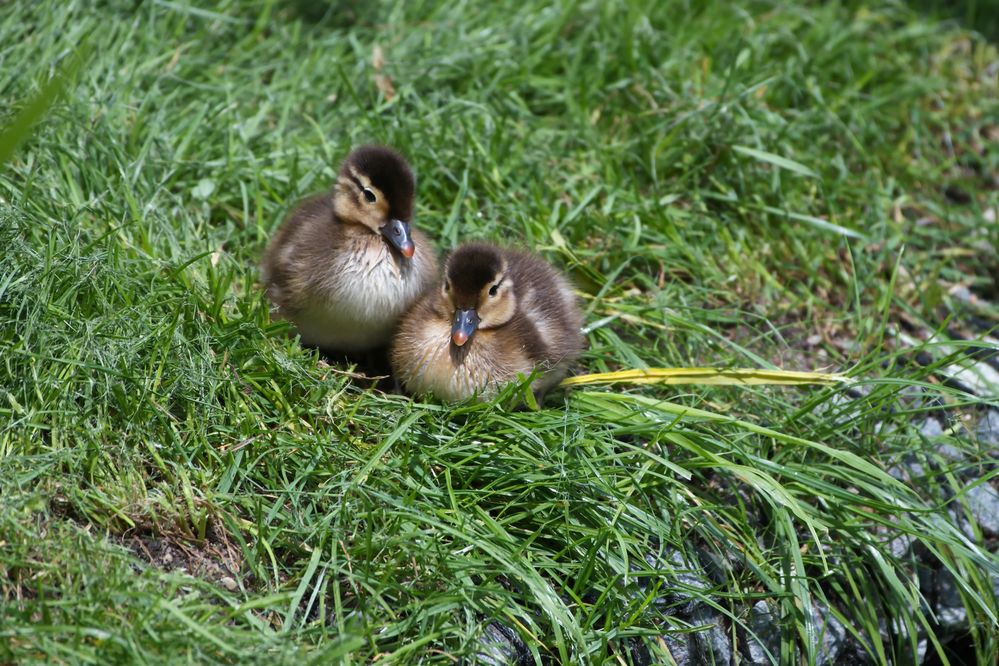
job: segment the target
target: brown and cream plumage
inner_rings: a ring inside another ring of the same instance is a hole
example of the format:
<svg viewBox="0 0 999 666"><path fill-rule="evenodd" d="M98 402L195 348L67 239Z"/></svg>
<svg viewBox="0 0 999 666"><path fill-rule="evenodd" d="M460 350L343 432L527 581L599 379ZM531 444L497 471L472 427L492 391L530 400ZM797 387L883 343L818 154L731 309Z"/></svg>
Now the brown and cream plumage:
<svg viewBox="0 0 999 666"><path fill-rule="evenodd" d="M364 146L352 152L343 164L332 191L305 199L290 213L269 244L262 262L262 279L276 315L292 321L305 344L339 352L363 352L387 344L401 315L434 283L438 274L437 256L427 236L409 226L412 219L415 179L405 159L393 150L379 146Z"/></svg>
<svg viewBox="0 0 999 666"><path fill-rule="evenodd" d="M406 390L412 393L431 393L444 400L454 401L476 395L487 399L503 384L539 369L542 373L531 386L538 395L560 382L583 349L584 341L581 331L582 315L570 286L561 274L536 255L483 243L472 243L458 247L447 259L442 288L430 291L405 314L393 342L391 357L394 374Z"/></svg>

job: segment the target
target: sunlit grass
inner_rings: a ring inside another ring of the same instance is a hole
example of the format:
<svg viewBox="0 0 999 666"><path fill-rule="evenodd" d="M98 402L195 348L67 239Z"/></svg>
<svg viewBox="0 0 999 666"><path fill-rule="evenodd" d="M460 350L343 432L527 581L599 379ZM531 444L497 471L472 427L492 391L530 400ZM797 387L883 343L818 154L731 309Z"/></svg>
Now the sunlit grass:
<svg viewBox="0 0 999 666"><path fill-rule="evenodd" d="M954 574L981 664L998 655L995 541L958 519L966 469L994 484L996 455L972 436L975 420L999 396L942 382L946 370L967 365L982 341L943 341L947 325L996 324L997 197L987 177L998 172L996 50L985 41L896 2L848 9L837 3L400 3L323 5L241 0L214 4L17 2L0 11L0 123L14 124L87 39L82 66L0 172L0 662L445 662L475 656L493 623L518 636L538 663L626 663L643 649L668 664L662 636L683 637L695 606L719 615L739 650L746 642L747 608L764 599L778 616L777 664L818 660L823 630L809 610L818 604L845 625L853 651L876 663L909 663L918 633L946 657L920 572L942 567ZM268 315L255 268L267 238L296 199L326 186L349 147L363 141L389 142L410 156L418 177L417 223L445 249L464 239L487 238L531 247L570 273L584 300L588 346L579 373L654 373L677 368L723 369L739 386L612 383L552 392L541 410L515 408L526 386L512 386L491 403L444 406L378 392L302 349ZM831 385L758 386L737 374L752 367L754 380L802 370ZM935 440L919 430L927 415L950 419ZM922 462L920 477L897 472L910 457ZM941 441L962 454L958 461L939 454ZM385 53L381 71L371 65L375 44Z"/></svg>

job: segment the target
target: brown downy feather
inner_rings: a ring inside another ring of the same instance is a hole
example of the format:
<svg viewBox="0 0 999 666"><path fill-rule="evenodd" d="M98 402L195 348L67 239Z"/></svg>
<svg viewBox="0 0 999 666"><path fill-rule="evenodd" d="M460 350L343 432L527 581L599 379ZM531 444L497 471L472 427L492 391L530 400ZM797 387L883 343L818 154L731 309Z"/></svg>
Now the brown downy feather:
<svg viewBox="0 0 999 666"><path fill-rule="evenodd" d="M394 221L411 222L415 183L409 165L395 152L379 146L365 146L354 151L345 161L331 192L306 198L288 215L266 249L261 266L262 280L275 315L292 321L304 344L334 351L361 352L387 344L401 315L432 285L438 274L436 253L430 240L418 230L409 228L413 247L412 257L405 257L380 230Z"/></svg>
<svg viewBox="0 0 999 666"><path fill-rule="evenodd" d="M581 333L582 316L571 288L563 276L543 260L533 254L482 243L470 243L457 248L446 261L444 285L440 289L428 292L404 317L393 343L392 362L394 372L406 390L412 393L430 392L445 400L460 400L475 395L487 398L503 384L537 369L543 374L531 386L538 395L561 381L584 347L584 339ZM457 345L451 336L457 310L474 310L481 322L464 344Z"/></svg>

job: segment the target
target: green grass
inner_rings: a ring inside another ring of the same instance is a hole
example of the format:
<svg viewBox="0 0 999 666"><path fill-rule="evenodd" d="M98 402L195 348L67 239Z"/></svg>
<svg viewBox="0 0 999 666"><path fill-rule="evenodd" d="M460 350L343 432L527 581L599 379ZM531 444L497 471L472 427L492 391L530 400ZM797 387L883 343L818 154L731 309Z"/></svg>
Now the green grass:
<svg viewBox="0 0 999 666"><path fill-rule="evenodd" d="M974 467L994 485L996 459L971 436L978 409L999 399L943 385L933 371L964 358L938 343L949 312L999 323L997 311L955 299L958 285L994 304L999 300L999 225L986 212L999 206L999 98L995 44L902 3L476 2L339 3L327 11L307 2L7 2L0 16L0 124L11 124L85 41L82 65L0 174L0 662L88 662L447 663L473 654L493 620L517 632L539 662L622 663L639 642L668 664L660 637L689 630L675 612L691 600L711 603L740 641L747 605L766 599L779 613L779 662L810 663L819 653L822 629L806 610L817 602L833 610L871 662L907 663L918 627L947 658L916 567L944 566L956 576L980 664L993 664L999 651L996 541L960 531L961 469ZM589 348L580 365L590 372L649 366L775 367L848 371L861 388L610 387L553 393L541 411L513 411L517 386L488 405L439 406L367 389L298 346L268 314L255 267L268 237L297 198L326 186L349 148L365 140L393 144L410 157L418 176L417 223L445 249L465 239L491 238L532 247L571 273L585 300ZM698 587L667 553L675 550L713 562L714 579ZM946 411L956 418L936 440L919 435L922 417ZM371 62L375 44L382 47L395 96L380 93ZM885 472L907 455L924 461L924 476L897 481ZM167 544L186 566L143 556L136 543ZM960 464L939 458L941 441L965 452ZM900 559L890 545L901 534L918 545ZM929 367L913 362L919 350L937 358Z"/></svg>

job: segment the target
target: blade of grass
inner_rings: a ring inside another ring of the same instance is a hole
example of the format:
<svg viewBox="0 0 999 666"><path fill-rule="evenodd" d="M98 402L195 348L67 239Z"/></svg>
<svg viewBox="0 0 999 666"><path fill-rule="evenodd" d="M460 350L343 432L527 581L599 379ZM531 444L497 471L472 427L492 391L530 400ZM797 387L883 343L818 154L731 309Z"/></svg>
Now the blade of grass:
<svg viewBox="0 0 999 666"><path fill-rule="evenodd" d="M88 54L87 42L83 42L66 58L60 63L55 72L41 87L37 93L24 105L9 124L0 131L0 166L10 160L20 144L30 136L32 129L45 115L53 103L73 85L77 73L86 61Z"/></svg>
<svg viewBox="0 0 999 666"><path fill-rule="evenodd" d="M853 381L844 375L814 372L755 369L740 369L692 368L661 368L633 369L611 372L587 374L569 377L561 382L562 386L602 385L627 383L634 384L691 385L805 385L847 383Z"/></svg>

